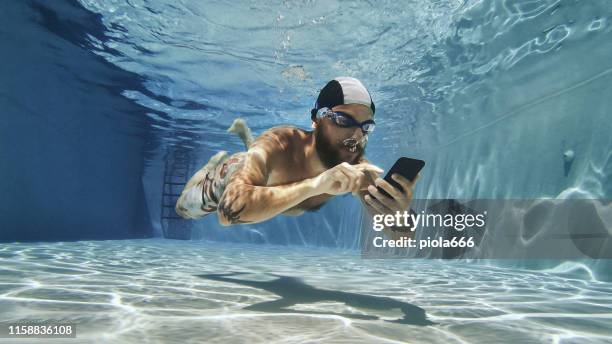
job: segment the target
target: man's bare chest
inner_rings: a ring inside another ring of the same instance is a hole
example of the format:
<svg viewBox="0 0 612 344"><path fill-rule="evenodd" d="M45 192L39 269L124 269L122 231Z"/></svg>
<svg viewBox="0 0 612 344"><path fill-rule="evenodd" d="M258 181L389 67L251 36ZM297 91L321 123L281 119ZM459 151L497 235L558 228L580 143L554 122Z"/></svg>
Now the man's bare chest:
<svg viewBox="0 0 612 344"><path fill-rule="evenodd" d="M266 186L273 186L284 185L302 181L315 177L324 171L313 171L306 166L301 164L287 164L284 169L278 170L271 173ZM305 211L319 208L321 206L333 196L325 194L321 194L307 199L294 207L287 210L284 213L288 215L297 215Z"/></svg>

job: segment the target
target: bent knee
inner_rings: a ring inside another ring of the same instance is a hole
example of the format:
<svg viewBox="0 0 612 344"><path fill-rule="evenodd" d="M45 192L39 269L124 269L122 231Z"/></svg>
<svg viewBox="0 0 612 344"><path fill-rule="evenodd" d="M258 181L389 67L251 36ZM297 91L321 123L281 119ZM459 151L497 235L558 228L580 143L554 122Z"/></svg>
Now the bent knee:
<svg viewBox="0 0 612 344"><path fill-rule="evenodd" d="M178 215L186 219L198 219L210 213L217 209L208 209L203 202L202 195L202 184L198 183L183 191L181 195L178 199L175 206L175 210Z"/></svg>

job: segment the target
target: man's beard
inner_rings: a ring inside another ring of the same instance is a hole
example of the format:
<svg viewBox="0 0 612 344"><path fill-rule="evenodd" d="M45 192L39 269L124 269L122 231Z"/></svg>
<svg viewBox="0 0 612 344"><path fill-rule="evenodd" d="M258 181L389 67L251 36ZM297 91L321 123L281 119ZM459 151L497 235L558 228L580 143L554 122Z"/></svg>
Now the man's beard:
<svg viewBox="0 0 612 344"><path fill-rule="evenodd" d="M343 160L341 156L341 151L345 150L348 152L345 145L341 143L333 143L321 132L323 131L319 129L315 131L315 144L318 155L323 164L328 168L331 168L343 162L347 162L350 164L355 164L360 160L364 153L365 147L358 143L354 153L358 153L351 160L347 161Z"/></svg>

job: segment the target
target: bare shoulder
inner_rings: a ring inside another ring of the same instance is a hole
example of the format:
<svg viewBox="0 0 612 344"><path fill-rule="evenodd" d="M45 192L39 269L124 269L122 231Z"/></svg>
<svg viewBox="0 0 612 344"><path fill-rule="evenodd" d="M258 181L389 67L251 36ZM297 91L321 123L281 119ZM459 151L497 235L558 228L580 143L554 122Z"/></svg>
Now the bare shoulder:
<svg viewBox="0 0 612 344"><path fill-rule="evenodd" d="M292 126L277 126L267 130L256 138L251 146L250 145L249 151L255 151L265 155L272 155L281 154L284 152L290 153L295 146L301 142L309 134L305 130Z"/></svg>
<svg viewBox="0 0 612 344"><path fill-rule="evenodd" d="M279 126L268 129L255 139L254 144L265 145L272 142L276 144L289 144L293 141L302 139L308 134L305 130L292 126Z"/></svg>
<svg viewBox="0 0 612 344"><path fill-rule="evenodd" d="M290 126L278 126L267 130L256 138L250 146L245 155L245 162L242 168L232 177L232 181L241 182L253 185L265 185L267 179L269 174L277 164L281 164L285 161L287 157L292 155L297 145L295 143L299 141L307 132L296 127Z"/></svg>

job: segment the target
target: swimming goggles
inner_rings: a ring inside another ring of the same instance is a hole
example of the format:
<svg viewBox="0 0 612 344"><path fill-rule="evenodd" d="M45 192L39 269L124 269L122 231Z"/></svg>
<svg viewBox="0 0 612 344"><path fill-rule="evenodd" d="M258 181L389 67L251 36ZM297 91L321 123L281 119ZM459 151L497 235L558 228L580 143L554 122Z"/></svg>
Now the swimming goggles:
<svg viewBox="0 0 612 344"><path fill-rule="evenodd" d="M337 111L333 111L329 108L323 107L317 111L320 117L328 117L338 126L344 128L356 127L360 127L364 135L369 134L373 132L375 128L375 120L367 120L363 122L358 122L352 117L348 114L343 112Z"/></svg>

